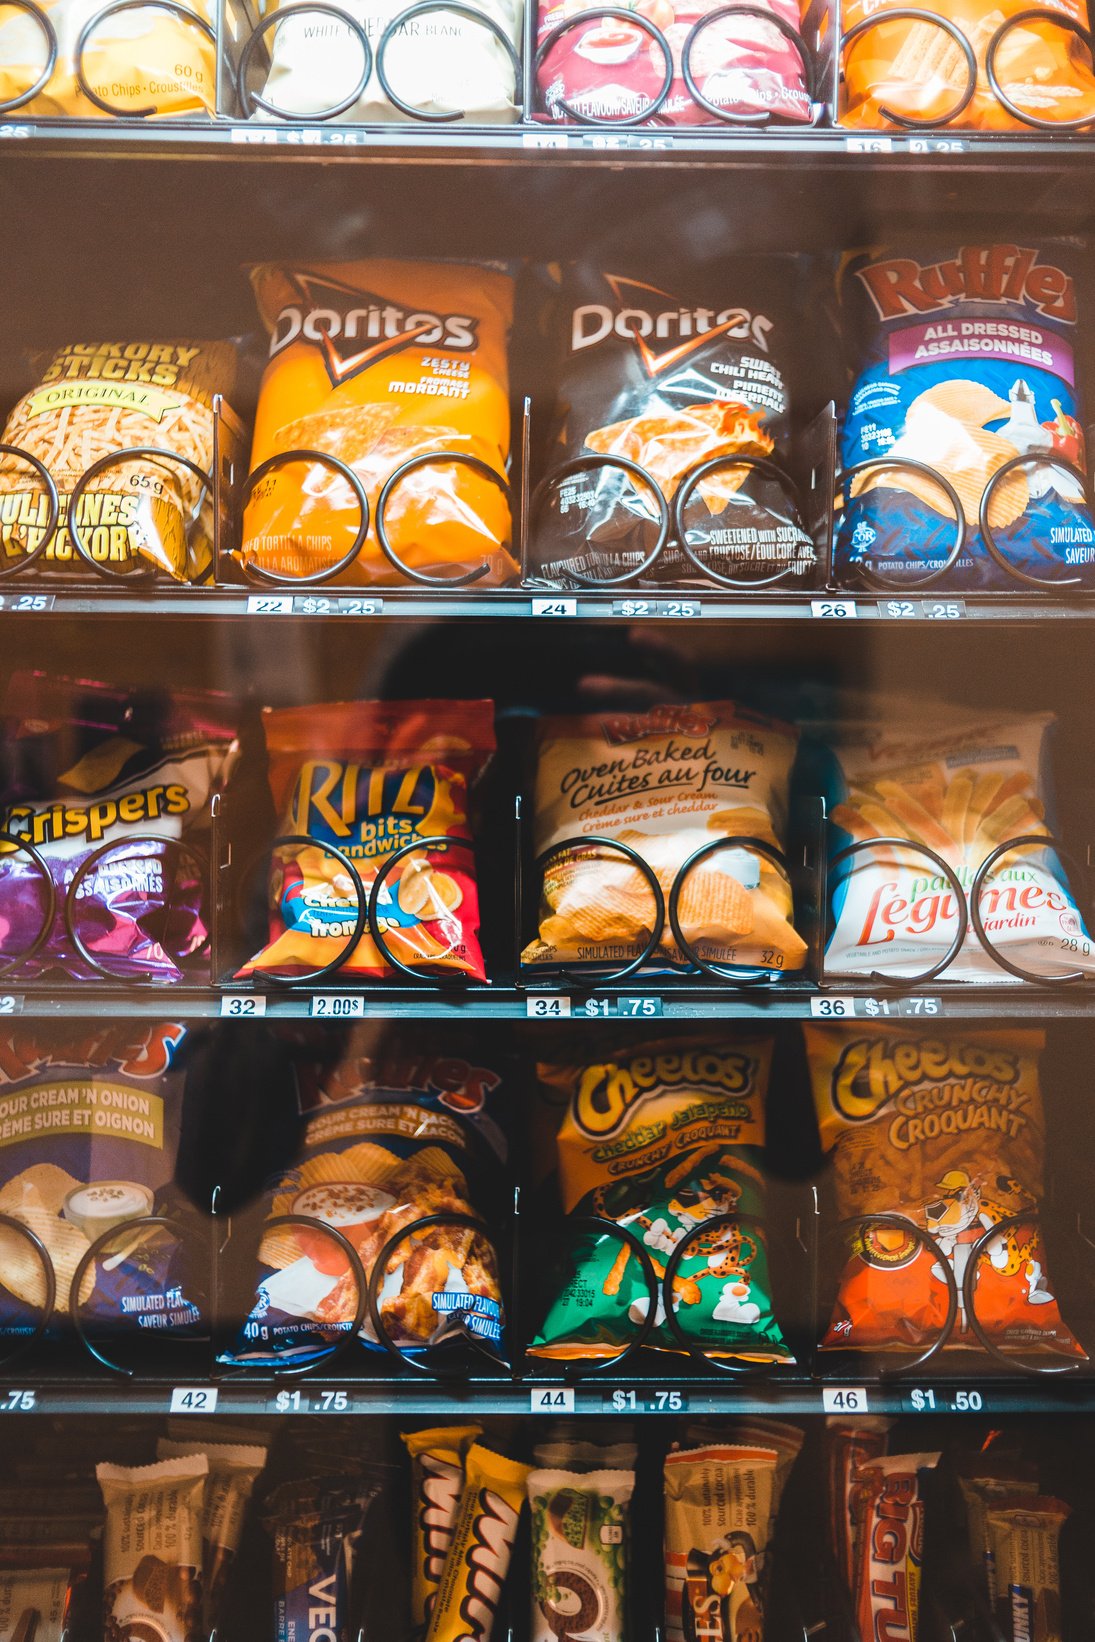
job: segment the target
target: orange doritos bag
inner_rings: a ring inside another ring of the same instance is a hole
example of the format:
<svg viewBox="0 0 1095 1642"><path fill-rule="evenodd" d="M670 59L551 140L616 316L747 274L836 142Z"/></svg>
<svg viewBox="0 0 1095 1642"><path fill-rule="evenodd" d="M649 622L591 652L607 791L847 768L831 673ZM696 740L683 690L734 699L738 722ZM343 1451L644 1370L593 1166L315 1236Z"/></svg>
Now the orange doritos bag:
<svg viewBox="0 0 1095 1642"><path fill-rule="evenodd" d="M343 703L264 711L271 791L279 817L278 836L305 836L315 842L278 846L270 862L270 943L239 972L240 978L266 973L283 978L304 975L338 960L340 978L391 978L394 971L365 926L359 940L352 941L361 900L344 863L322 846L331 845L354 864L367 896L380 869L394 853L417 838L449 840L407 854L382 883L377 906L380 929L394 957L415 970L459 972L482 982L486 978L478 938L478 896L468 810L470 788L494 751L493 702L425 701Z"/></svg>
<svg viewBox="0 0 1095 1642"><path fill-rule="evenodd" d="M396 556L415 572L447 579L489 568L476 585L498 584L517 576L518 566L511 552L511 517L505 486L510 434L507 344L513 304L513 280L502 268L453 263L376 261L313 266L259 266L251 271L261 317L270 335L270 354L259 396L252 452L252 474L270 458L294 451L317 452L338 459L356 474L369 500L370 522L367 538L343 573L347 582L379 586L406 585L406 576L380 551L375 520L380 493L388 478L413 457L451 451L486 465L489 475L464 461L421 464L395 485L383 513L387 536ZM304 457L276 466L254 487L244 514L241 554L245 563L287 579L332 569L351 551L361 523L361 505L346 477L328 463Z"/></svg>
<svg viewBox="0 0 1095 1642"><path fill-rule="evenodd" d="M929 10L959 30L971 46L977 63L976 90L964 109L951 118L968 89L969 67L958 42L933 22L906 18L891 22L877 21L903 0L841 0L844 35L869 17L875 24L844 48L841 105L838 123L849 128L897 129L884 110L918 122L938 122L952 129L1022 130L1030 128L996 96L988 77L986 57L995 32L1011 18L1030 11L1027 0L939 0ZM1067 28L1068 18L1086 28L1089 23L1087 0L1056 0L1053 9L1064 21L1056 24L1049 16L1026 21L1004 32L995 54L995 76L1006 98L1023 114L1047 122L1068 122L1095 118L1095 76L1083 40Z"/></svg>

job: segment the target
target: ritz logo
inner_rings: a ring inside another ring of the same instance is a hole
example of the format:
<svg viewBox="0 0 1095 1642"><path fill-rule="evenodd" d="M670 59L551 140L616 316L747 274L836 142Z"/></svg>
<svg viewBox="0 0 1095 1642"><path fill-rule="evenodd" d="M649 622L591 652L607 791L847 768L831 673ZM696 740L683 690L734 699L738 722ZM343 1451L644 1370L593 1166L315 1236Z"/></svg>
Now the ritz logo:
<svg viewBox="0 0 1095 1642"><path fill-rule="evenodd" d="M619 306L597 303L584 304L573 309L571 346L574 353L597 345L612 336L634 341L647 374L654 377L678 364L719 336L747 342L767 353L772 322L768 318L739 307L718 310L680 306L675 298L657 287L611 275L605 276Z"/></svg>
<svg viewBox="0 0 1095 1642"><path fill-rule="evenodd" d="M1006 1087L1018 1083L1020 1072L1019 1058L1013 1053L996 1047L934 1039L914 1040L857 1040L848 1044L842 1052L832 1079L832 1105L848 1123L870 1122L882 1108L897 1100L904 1090L923 1083L942 1084L952 1079L982 1078Z"/></svg>
<svg viewBox="0 0 1095 1642"><path fill-rule="evenodd" d="M621 1127L634 1105L661 1091L685 1085L719 1095L746 1096L755 1084L756 1062L741 1053L716 1054L702 1050L636 1056L624 1064L608 1063L586 1067L579 1084L575 1104L575 1119L580 1130L594 1138L605 1138ZM746 1122L752 1114L744 1100L739 1110L728 1110L725 1115Z"/></svg>
<svg viewBox="0 0 1095 1642"><path fill-rule="evenodd" d="M270 341L271 359L300 337L318 347L332 385L337 387L381 360L413 344L463 352L473 351L477 346L477 320L473 316L404 309L381 296L332 279L305 274L291 276L289 281L298 300L281 309Z"/></svg>
<svg viewBox="0 0 1095 1642"><path fill-rule="evenodd" d="M887 320L944 309L961 300L1000 304L1028 304L1044 316L1072 325L1076 320L1074 282L1063 270L1052 264L1040 263L1037 250L1010 245L963 247L953 259L922 265L911 259L897 258L880 261L857 271L880 319Z"/></svg>

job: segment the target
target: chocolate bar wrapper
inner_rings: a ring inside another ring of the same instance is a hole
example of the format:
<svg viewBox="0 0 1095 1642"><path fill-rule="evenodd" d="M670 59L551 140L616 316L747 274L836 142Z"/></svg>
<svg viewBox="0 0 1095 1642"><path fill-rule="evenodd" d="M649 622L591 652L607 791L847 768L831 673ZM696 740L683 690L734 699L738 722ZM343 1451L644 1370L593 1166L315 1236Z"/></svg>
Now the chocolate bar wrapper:
<svg viewBox="0 0 1095 1642"><path fill-rule="evenodd" d="M1007 1501L1013 1504L1018 1497L1032 1497L1038 1494L1038 1484L1035 1475L1023 1476L1023 1461L1017 1456L1010 1457L1004 1466L993 1464L991 1457L983 1456L966 1468L967 1474L959 1470L958 1481L966 1509L971 1551L979 1563L983 1574L985 1590L990 1605L995 1605L997 1594L994 1549L988 1523L988 1510Z"/></svg>
<svg viewBox="0 0 1095 1642"><path fill-rule="evenodd" d="M855 1476L856 1594L858 1621L863 1642L919 1642L919 1600L922 1571L924 1524L924 1503L921 1495L920 1471L935 1468L941 1456L937 1453L879 1457L859 1469Z"/></svg>
<svg viewBox="0 0 1095 1642"><path fill-rule="evenodd" d="M415 1627L424 1625L432 1609L452 1537L452 1531L464 1489L465 1473L464 1456L471 1443L483 1433L480 1425L470 1424L401 1434L412 1463L412 1570L411 1615Z"/></svg>
<svg viewBox="0 0 1095 1642"><path fill-rule="evenodd" d="M248 1505L256 1479L265 1466L267 1455L265 1446L224 1443L191 1443L165 1438L158 1441L157 1452L160 1459L205 1454L209 1467L205 1490L202 1524L203 1554L204 1628L208 1634L217 1628L231 1566L238 1552Z"/></svg>
<svg viewBox="0 0 1095 1642"><path fill-rule="evenodd" d="M467 1450L465 1486L426 1636L426 1642L490 1642L526 1495L527 1480L532 1468L475 1443Z"/></svg>
<svg viewBox="0 0 1095 1642"><path fill-rule="evenodd" d="M858 1469L884 1453L890 1421L880 1417L864 1416L853 1421L834 1415L827 1421L826 1446L828 1499L831 1547L838 1571L849 1593L855 1590L856 1553L855 1514L853 1508L854 1477Z"/></svg>
<svg viewBox="0 0 1095 1642"><path fill-rule="evenodd" d="M626 1627L630 1503L635 1481L633 1470L568 1471L560 1469L533 1470L527 1482L532 1528L532 1597L530 1642L560 1642L561 1638L580 1637L582 1642L618 1642Z"/></svg>
<svg viewBox="0 0 1095 1642"><path fill-rule="evenodd" d="M95 1468L107 1511L104 1541L104 1642L143 1642L152 1636L164 1642L201 1642L202 1614L202 1520L208 1462L203 1454L164 1460L146 1467L129 1468L103 1463Z"/></svg>
<svg viewBox="0 0 1095 1642"><path fill-rule="evenodd" d="M992 1541L996 1581L995 1613L1005 1634L1017 1642L1063 1642L1058 1545L1060 1531L1070 1512L1068 1505L1052 1497L1018 1497L989 1508L986 1514L988 1530Z"/></svg>

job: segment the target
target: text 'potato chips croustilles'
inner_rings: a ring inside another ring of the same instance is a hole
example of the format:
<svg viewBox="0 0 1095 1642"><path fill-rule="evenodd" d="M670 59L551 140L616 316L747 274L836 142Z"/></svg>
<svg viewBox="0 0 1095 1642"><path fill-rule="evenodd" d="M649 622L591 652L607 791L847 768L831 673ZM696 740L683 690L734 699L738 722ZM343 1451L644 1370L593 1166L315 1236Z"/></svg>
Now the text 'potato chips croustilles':
<svg viewBox="0 0 1095 1642"><path fill-rule="evenodd" d="M440 6L435 12L423 14L396 29L385 48L383 66L397 96L426 115L461 114L475 123L510 123L517 119L515 72L509 52L488 27ZM274 107L306 119L352 97L363 64L360 40L351 28L334 17L315 13L295 16L290 12L270 35L271 67L262 95ZM374 66L366 86L356 101L334 119L341 122L405 121L409 116L390 102ZM351 0L341 8L363 25L375 53L386 26L406 7L405 0ZM494 23L519 55L524 11L519 0L473 0L472 10ZM256 119L276 118L259 108Z"/></svg>
<svg viewBox="0 0 1095 1642"><path fill-rule="evenodd" d="M649 1343L668 1351L685 1349L665 1320L661 1294L668 1259L684 1247L673 1282L673 1309L686 1338L714 1356L770 1361L791 1360L773 1315L764 1228L765 1181L761 1165L771 1047L769 1040L711 1043L672 1039L639 1044L597 1061L539 1067L546 1100L562 1109L556 1144L563 1213L603 1217L628 1229L647 1252L657 1285L657 1319ZM534 1355L569 1358L606 1358L625 1348L649 1312L652 1297L632 1241L585 1231L566 1237L567 1270L575 1275L556 1294L531 1350Z"/></svg>
<svg viewBox="0 0 1095 1642"><path fill-rule="evenodd" d="M171 1211L177 1195L173 1187L181 1122L182 1078L175 1064L187 1034L184 1026L134 1023L101 1028L7 1027L0 1036L0 1215L25 1226L46 1249L57 1285L51 1331L71 1325L71 1290L79 1263L94 1243L127 1221ZM89 1269L79 1294L83 1318L130 1329L179 1329L199 1319L181 1284L181 1252L177 1235L149 1227L106 1246ZM19 1336L36 1326L47 1297L46 1275L38 1250L11 1225L0 1227L0 1337Z"/></svg>
<svg viewBox="0 0 1095 1642"><path fill-rule="evenodd" d="M1037 580L1095 580L1095 536L1081 480L1062 463L1086 473L1073 261L1068 244L1051 243L1039 249L1010 244L971 244L934 252L888 250L852 255L843 266L841 288L854 383L843 426L844 468L871 460L881 462L846 482L834 551L837 570L846 577L861 567L899 590L944 567L958 537L954 503L931 475L947 480L961 502L963 545L939 586L977 589L1018 587L1021 583L993 559L979 522L985 490L1009 462L1026 459L993 484L986 510L988 528L1008 565ZM931 474L903 465L923 463Z"/></svg>
<svg viewBox="0 0 1095 1642"><path fill-rule="evenodd" d="M93 92L120 115L162 117L216 114L216 42L183 16L150 7L104 18L92 31L83 50L83 73ZM19 111L19 118L68 117L99 120L110 115L86 96L76 80L75 50L81 31L104 6L100 0L37 0L57 35L58 59L45 88ZM6 102L25 94L38 80L45 65L46 43L42 29L32 13L11 9L0 16L0 100ZM209 24L214 21L208 0L186 0L186 9Z"/></svg>
<svg viewBox="0 0 1095 1642"><path fill-rule="evenodd" d="M210 797L224 789L237 763L236 710L226 697L201 691L131 692L96 683L30 673L13 675L3 702L4 753L0 791L0 830L34 848L42 865L15 843L0 842L0 958L20 959L18 973L29 978L59 970L79 980L99 973L83 954L85 950L113 979L170 981L182 978L184 962L201 957L209 943L208 869L203 847L210 828ZM76 876L96 852L102 852L80 881L68 924L65 907ZM50 908L42 867L48 870L55 892L54 920L37 944Z"/></svg>
<svg viewBox="0 0 1095 1642"><path fill-rule="evenodd" d="M932 703L923 703L918 718L874 724L846 724L832 733L836 760L829 777L831 839L834 853L852 842L892 836L926 846L951 866L969 903L976 871L998 844L1019 837L1049 837L1054 829L1052 798L1046 773L1053 721L1051 715L966 717L954 714L931 735ZM830 975L918 975L943 958L958 934L959 912L953 888L930 859L917 850L879 844L850 858L831 873L833 928L824 960ZM1060 860L1052 848L1034 844L1003 855L982 884L978 907L987 940L1006 960L1036 975L1095 969L1095 954ZM1007 983L1011 977L983 948L971 926L957 955L943 972L947 979Z"/></svg>
<svg viewBox="0 0 1095 1642"><path fill-rule="evenodd" d="M1001 1349L1068 1356L1085 1355L1062 1320L1049 1280L1038 1218L1043 1187L1044 1121L1038 1070L1043 1032L995 1029L928 1038L888 1027L836 1028L806 1026L805 1032L822 1145L832 1153L837 1220L881 1214L908 1219L910 1230L867 1222L849 1233L837 1301L823 1346L830 1349L921 1350L934 1342L947 1324L950 1274L958 1293L957 1314L946 1341L948 1347L978 1348L965 1290L972 1281L973 1312L983 1331ZM997 1224L1030 1212L988 1241L969 1278L972 1247ZM929 1234L935 1249L915 1232Z"/></svg>
<svg viewBox="0 0 1095 1642"><path fill-rule="evenodd" d="M299 1163L272 1180L262 1201L266 1219L286 1215L302 1222L273 1228L261 1239L258 1293L231 1361L270 1366L315 1361L352 1326L360 1300L360 1284L343 1245L323 1231L330 1226L354 1247L368 1282L384 1246L404 1228L412 1229L389 1253L378 1289L380 1316L391 1341L413 1351L462 1332L497 1348L503 1325L499 1277L488 1231L457 1222L414 1229L412 1224L434 1214L481 1220L483 1191L491 1188L506 1153L506 1143L494 1117L502 1075L493 1065L475 1065L455 1057L395 1046L379 1056L357 1053L352 1039L344 1059L326 1074L304 1128ZM361 1336L370 1347L380 1347L367 1314Z"/></svg>
<svg viewBox="0 0 1095 1642"><path fill-rule="evenodd" d="M989 84L986 59L991 39L1005 23L1022 15L1023 21L1002 35L995 59L995 73L1005 97L1023 115L1048 122L1082 120L1095 115L1095 78L1085 45L1066 27L1067 18L1089 27L1087 0L1055 0L1052 12L1033 12L1024 0L939 0L922 16L886 21L887 11L897 9L902 0L841 0L841 20L845 34L868 17L877 23L843 51L839 123L845 127L894 129L897 123L882 112L891 109L902 121L937 122L946 130L979 129L1030 131L1029 125L1006 107ZM974 94L964 109L954 114L969 86L970 68L958 42L930 20L934 15L953 25L971 46L977 66Z"/></svg>
<svg viewBox="0 0 1095 1642"><path fill-rule="evenodd" d="M737 261L728 275L714 269L682 295L638 279L578 266L556 273L557 288L544 304L541 321L558 362L556 429L548 466L597 455L607 460L550 488L539 513L531 550L539 576L566 583L569 574L602 579L635 570L654 548L659 510L649 485L610 463L613 456L639 464L670 503L690 471L717 458L750 457L781 463L787 454L789 399L783 367L790 342L788 320L800 271L793 258L768 263ZM702 565L736 576L805 573L815 562L814 548L781 484L752 467L726 465L702 478L685 510L688 538ZM670 540L636 585L703 581L702 571Z"/></svg>
<svg viewBox="0 0 1095 1642"><path fill-rule="evenodd" d="M488 763L495 746L492 702L345 702L264 712L270 780L281 836L308 836L314 843L281 845L275 850L270 873L270 943L241 970L239 975L304 973L341 958L341 976L391 977L393 968L365 925L357 943L352 940L362 900L342 861L322 846L329 844L354 863L366 897L379 870L395 852L421 838L444 840L408 854L387 876L378 895L378 924L392 954L410 967L459 972L479 981L486 980L478 938L479 908L469 811L469 789Z"/></svg>
<svg viewBox="0 0 1095 1642"><path fill-rule="evenodd" d="M304 266L261 265L251 275L263 324L270 335L270 355L260 391L251 456L252 472L269 458L297 450L335 457L356 474L369 498L369 535L344 575L353 584L398 585L407 579L383 556L376 537L376 509L383 484L411 458L448 452L482 461L504 486L510 447L507 345L513 305L513 277L500 265L382 261ZM383 520L393 550L412 570L447 579L489 567L477 585L495 584L515 577L509 501L497 483L464 462L437 460L416 469L395 485ZM285 578L331 570L349 553L361 527L361 507L345 477L326 463L306 457L274 468L254 489L244 513L241 554L245 563Z"/></svg>
<svg viewBox="0 0 1095 1642"><path fill-rule="evenodd" d="M798 733L789 726L726 701L685 706L665 706L634 714L608 712L571 718L547 718L540 722L534 796L534 835L536 855L566 841L598 836L615 839L634 850L655 874L666 905L666 925L651 961L686 962L669 927L668 904L673 884L688 858L718 839L757 838L775 850L783 847L787 816L789 779ZM556 856L544 872L538 934L523 954L526 964L560 965L617 963L638 958L653 932L657 906L648 881L635 863L612 849L579 845ZM807 947L792 926L792 895L786 873L767 857L744 846L715 850L682 879L678 910L682 935L704 959L777 971L801 969Z"/></svg>
<svg viewBox="0 0 1095 1642"><path fill-rule="evenodd" d="M861 1642L923 1642L920 1624L920 1599L923 1575L925 1508L920 1473L933 1470L940 1460L939 1452L910 1455L876 1457L858 1471L854 1485L854 1506L857 1522L857 1587L854 1595Z"/></svg>
<svg viewBox="0 0 1095 1642"><path fill-rule="evenodd" d="M42 360L36 385L18 401L5 423L3 441L40 460L55 482L61 506L56 529L34 567L91 573L72 541L67 519L71 492L88 469L98 460L135 447L155 447L187 459L211 476L214 465L214 397L235 393L238 354L233 343L224 342L90 343L65 346ZM74 518L80 539L93 560L122 576L151 566L178 581L201 580L211 568L214 525L210 488L180 463L146 454L108 464L84 489ZM21 458L8 454L0 455L0 567L7 568L38 549L50 525L50 499L40 475ZM238 437L238 423L226 407L221 425L227 439Z"/></svg>
<svg viewBox="0 0 1095 1642"><path fill-rule="evenodd" d="M574 120L564 104L588 120L634 119L652 104L661 88L666 70L665 55L654 37L622 19L599 16L592 0L539 0L538 45L566 20L574 24L547 52L537 72L538 87L549 119L556 121ZM715 19L694 41L690 56L692 74L702 98L735 118L776 119L809 122L811 108L804 53L776 26L758 15ZM662 31L670 46L674 75L669 94L652 116L652 124L717 125L719 114L694 101L682 75L682 51L691 28L704 16L719 9L711 0L640 0L633 10ZM762 0L762 7L797 33L802 24L797 0ZM594 12L587 23L576 21L586 12Z"/></svg>

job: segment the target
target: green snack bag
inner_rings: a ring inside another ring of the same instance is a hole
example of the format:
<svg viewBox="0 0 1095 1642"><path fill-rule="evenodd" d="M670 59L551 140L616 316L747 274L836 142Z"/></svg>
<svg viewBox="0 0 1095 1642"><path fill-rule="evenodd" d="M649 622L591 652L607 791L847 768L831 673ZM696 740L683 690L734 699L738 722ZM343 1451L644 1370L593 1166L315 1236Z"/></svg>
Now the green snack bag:
<svg viewBox="0 0 1095 1642"><path fill-rule="evenodd" d="M625 1629L630 1502L635 1480L633 1470L604 1470L588 1473L545 1468L531 1472L527 1483L531 1512L532 1556L532 1583L531 1642L558 1642L561 1637L581 1637L583 1642L618 1642Z"/></svg>

